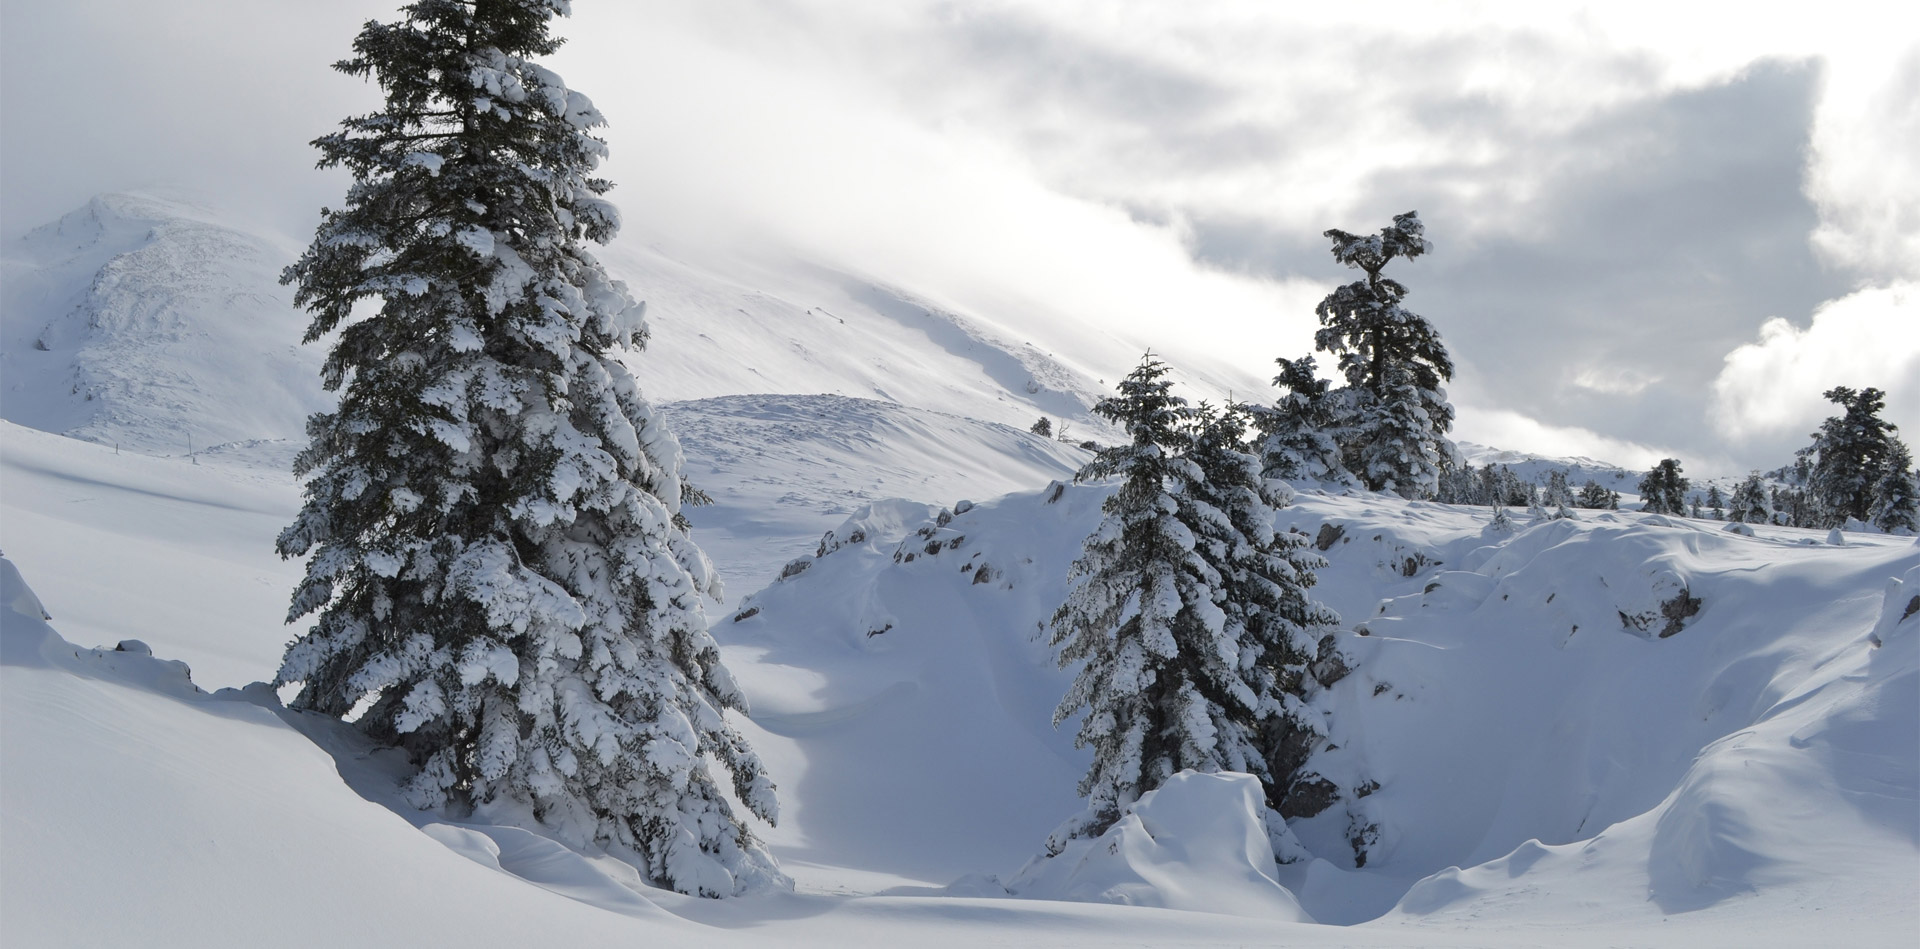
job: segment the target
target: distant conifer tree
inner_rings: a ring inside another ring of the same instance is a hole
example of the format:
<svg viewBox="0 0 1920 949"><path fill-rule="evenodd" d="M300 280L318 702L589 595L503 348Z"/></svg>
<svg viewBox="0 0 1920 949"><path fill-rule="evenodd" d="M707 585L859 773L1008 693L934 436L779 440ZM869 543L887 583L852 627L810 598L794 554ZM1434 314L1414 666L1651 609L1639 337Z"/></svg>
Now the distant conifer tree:
<svg viewBox="0 0 1920 949"><path fill-rule="evenodd" d="M1438 334L1425 319L1401 306L1408 288L1381 273L1391 259L1412 259L1432 250L1416 212L1406 212L1377 234L1361 236L1334 229L1325 232L1336 260L1366 273L1366 279L1337 288L1316 307L1322 328L1316 335L1316 348L1339 355L1339 368L1348 385L1341 411L1340 439L1345 467L1371 490L1389 490L1409 498L1434 496L1442 463L1454 450L1445 437L1454 417L1442 385L1452 377L1453 363Z"/></svg>
<svg viewBox="0 0 1920 949"><path fill-rule="evenodd" d="M1770 523L1772 513L1766 486L1759 471L1754 471L1733 491L1729 516L1734 522L1751 523Z"/></svg>
<svg viewBox="0 0 1920 949"><path fill-rule="evenodd" d="M1617 509L1618 494L1602 486L1590 478L1583 486L1577 496L1577 506L1588 509Z"/></svg>
<svg viewBox="0 0 1920 949"><path fill-rule="evenodd" d="M1863 522L1873 520L1878 492L1890 469L1895 446L1900 444L1895 426L1878 417L1885 404L1885 394L1875 387L1856 391L1847 387L1836 387L1824 393L1824 397L1845 409L1840 415L1828 418L1813 436L1815 442L1798 454L1810 464L1806 484L1810 504L1815 513L1813 526L1826 528L1841 526L1850 519Z"/></svg>
<svg viewBox="0 0 1920 949"><path fill-rule="evenodd" d="M1876 486L1872 523L1884 531L1910 533L1920 531L1920 478L1916 477L1912 456L1904 444L1895 438L1890 447L1884 473Z"/></svg>
<svg viewBox="0 0 1920 949"><path fill-rule="evenodd" d="M1642 510L1651 513L1684 515L1686 508L1685 496L1690 484L1689 480L1681 476L1682 469L1679 460L1670 458L1661 460L1639 483L1639 491L1643 501Z"/></svg>

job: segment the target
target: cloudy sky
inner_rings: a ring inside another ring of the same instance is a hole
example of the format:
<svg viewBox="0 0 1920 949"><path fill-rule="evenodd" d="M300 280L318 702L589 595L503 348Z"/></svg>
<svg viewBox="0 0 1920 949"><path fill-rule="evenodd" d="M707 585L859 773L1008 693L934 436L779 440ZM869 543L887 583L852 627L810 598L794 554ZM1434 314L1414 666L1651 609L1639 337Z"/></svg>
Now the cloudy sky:
<svg viewBox="0 0 1920 949"><path fill-rule="evenodd" d="M1671 452L1700 474L1782 464L1829 408L1819 393L1832 385L1881 386L1910 441L1920 435L1920 18L1884 4L1825 3L1770 20L1670 2L1541 14L1542 5L1308 5L1238 2L829 3L806 0L580 0L555 66L610 117L611 176L633 238L689 249L759 247L853 270L989 318L1049 344L1082 320L1170 354L1229 363L1251 380L1269 376L1272 357L1309 351L1316 299L1348 276L1327 255L1323 229L1372 230L1412 208L1427 222L1435 253L1391 268L1453 348L1459 437L1534 451L1589 454L1638 465ZM235 212L296 238L342 190L340 177L313 171L306 141L374 101L370 87L324 69L345 53L360 20L390 16L393 3L358 0L0 0L0 231L13 236L105 190L178 185L218 193Z"/></svg>

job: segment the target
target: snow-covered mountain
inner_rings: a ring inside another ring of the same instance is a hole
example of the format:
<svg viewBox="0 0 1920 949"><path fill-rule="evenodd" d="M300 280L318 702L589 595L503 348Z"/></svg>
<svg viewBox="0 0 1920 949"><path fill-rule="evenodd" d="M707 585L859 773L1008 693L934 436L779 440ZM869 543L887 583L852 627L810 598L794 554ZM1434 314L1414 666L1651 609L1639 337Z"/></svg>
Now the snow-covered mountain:
<svg viewBox="0 0 1920 949"><path fill-rule="evenodd" d="M213 211L183 202L138 194L108 194L22 237L0 257L0 371L5 371L3 415L16 423L152 454L262 450L283 468L308 414L327 405L319 384L320 348L299 346L306 322L276 278L298 250L224 221Z"/></svg>
<svg viewBox="0 0 1920 949"><path fill-rule="evenodd" d="M392 791L403 765L339 725L285 711L265 687L290 631L281 622L300 567L269 554L300 498L284 463L324 394L278 269L297 249L175 200L106 195L6 250L0 328L0 708L0 943L29 945L276 941L496 945L649 939L708 945L988 944L1737 945L1898 944L1920 925L1920 550L1911 539L1720 525L1616 511L1492 529L1488 510L1305 491L1279 520L1313 537L1329 562L1314 593L1341 613L1353 672L1313 698L1333 738L1311 765L1342 789L1324 812L1292 822L1303 859L1275 866L1245 781L1196 775L1157 792L1104 839L1037 861L1047 831L1074 811L1086 755L1050 719L1069 677L1053 663L1044 628L1108 488L1065 484L1087 453L1025 430L1041 414L1105 439L1085 409L1123 369L1028 346L981 317L951 314L877 282L797 265L688 263L643 246L610 250L609 267L649 302L655 343L631 365L681 437L689 479L716 499L687 513L730 584L713 630L754 707L744 729L781 787L782 823L759 828L800 892L720 901L691 900L644 885L630 866L528 832L407 809ZM1574 466L1619 491L1636 474L1584 459L1549 459L1484 449L1468 455L1528 474Z"/></svg>

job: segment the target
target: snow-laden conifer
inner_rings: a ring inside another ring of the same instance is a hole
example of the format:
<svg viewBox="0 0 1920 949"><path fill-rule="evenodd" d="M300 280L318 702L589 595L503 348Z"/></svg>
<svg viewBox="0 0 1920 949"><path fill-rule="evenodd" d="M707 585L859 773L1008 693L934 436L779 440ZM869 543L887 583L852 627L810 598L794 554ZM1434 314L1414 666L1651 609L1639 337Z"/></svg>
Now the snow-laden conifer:
<svg viewBox="0 0 1920 949"><path fill-rule="evenodd" d="M1283 482L1263 477L1260 460L1246 446L1247 411L1233 404L1218 412L1203 403L1194 414L1187 458L1198 470L1199 477L1185 482L1179 515L1196 536L1195 552L1209 576L1222 623L1216 646L1237 650L1237 657L1219 680L1197 679L1216 703L1219 755L1226 770L1247 771L1262 778L1271 808L1282 809L1308 753L1325 734L1324 724L1303 702L1317 688L1310 670L1321 653L1329 648L1340 618L1333 611L1310 598L1309 592L1326 561L1311 551L1307 535L1275 529L1276 512L1291 502L1291 489ZM1196 671L1214 671L1210 663L1194 665Z"/></svg>
<svg viewBox="0 0 1920 949"><path fill-rule="evenodd" d="M1577 493L1577 506L1592 510L1617 509L1618 495L1590 478Z"/></svg>
<svg viewBox="0 0 1920 949"><path fill-rule="evenodd" d="M339 333L324 368L325 387L341 393L337 410L312 417L297 471L307 476L305 506L277 543L284 557L312 553L288 621L318 613L316 624L289 646L277 681L300 685L295 707L354 720L370 737L406 749L417 768L405 788L419 807L523 809L567 839L630 849L652 881L685 892L719 897L783 879L710 777L709 759L730 770L735 796L767 821L776 815L773 783L724 712L747 707L707 631L701 597L721 590L711 564L685 532L680 446L615 354L645 343L644 312L583 246L612 237L619 219L594 171L606 148L590 131L604 122L589 100L531 59L558 48L549 20L568 11L565 0L419 0L396 23L367 23L339 71L376 81L385 104L317 141L323 167L345 167L355 179L341 207L324 211L313 243L283 277L313 316L306 342Z"/></svg>
<svg viewBox="0 0 1920 949"><path fill-rule="evenodd" d="M1840 415L1827 418L1813 437L1814 443L1799 453L1812 461L1806 489L1817 520L1810 526L1838 527L1850 519L1866 522L1874 516L1876 491L1887 472L1894 443L1898 443L1895 426L1878 417L1886 394L1875 387L1856 391L1843 385L1824 392L1824 397L1845 409Z"/></svg>
<svg viewBox="0 0 1920 949"><path fill-rule="evenodd" d="M1261 457L1265 476L1292 481L1356 483L1344 467L1340 442L1351 413L1348 409L1350 393L1332 393L1328 382L1317 377L1314 357L1310 355L1294 360L1282 358L1275 360L1280 370L1272 384L1284 390L1273 406L1252 409L1255 425L1261 435Z"/></svg>
<svg viewBox="0 0 1920 949"><path fill-rule="evenodd" d="M1171 393L1166 367L1149 356L1093 409L1129 434L1128 443L1102 451L1080 477L1114 477L1121 483L1104 506L1106 516L1069 572L1070 595L1052 618L1052 640L1062 664L1081 666L1055 713L1056 723L1083 712L1075 745L1092 748L1094 759L1078 790L1089 800L1085 811L1056 831L1048 847L1057 853L1069 838L1104 831L1132 803L1180 770L1252 772L1272 786L1293 776L1275 774L1270 761L1296 768L1299 761L1279 755L1277 745L1318 728L1300 701L1310 660L1337 619L1304 596L1319 558L1305 553L1302 538L1272 530L1273 507L1286 499L1260 475L1258 459L1241 445L1245 424L1237 412L1196 414Z"/></svg>
<svg viewBox="0 0 1920 949"><path fill-rule="evenodd" d="M1574 493L1569 484L1568 471L1561 469L1552 469L1547 474L1547 483L1541 492L1539 500L1542 505L1562 508L1574 502Z"/></svg>
<svg viewBox="0 0 1920 949"><path fill-rule="evenodd" d="M1638 489L1643 501L1642 510L1651 513L1682 515L1686 514L1686 495L1691 482L1682 476L1682 465L1677 459L1663 459L1648 472L1639 483Z"/></svg>
<svg viewBox="0 0 1920 949"><path fill-rule="evenodd" d="M1754 471L1733 490L1730 502L1729 519L1735 522L1764 524L1770 522L1772 514L1767 489L1760 472Z"/></svg>
<svg viewBox="0 0 1920 949"><path fill-rule="evenodd" d="M1884 473L1875 488L1872 523L1881 530L1891 533L1920 531L1920 478L1916 477L1912 456L1907 447L1899 439L1892 439Z"/></svg>
<svg viewBox="0 0 1920 949"><path fill-rule="evenodd" d="M1365 272L1368 278L1337 288L1315 308L1322 327L1316 334L1316 348L1339 355L1339 368L1352 394L1342 445L1345 466L1373 490L1389 490L1410 498L1434 496L1442 464L1454 450L1445 437L1454 417L1442 386L1453 374L1451 359L1437 332L1425 319L1401 306L1408 288L1380 272L1395 257L1411 259L1432 250L1416 212L1406 212L1375 235L1359 236L1335 229L1325 232L1337 261Z"/></svg>

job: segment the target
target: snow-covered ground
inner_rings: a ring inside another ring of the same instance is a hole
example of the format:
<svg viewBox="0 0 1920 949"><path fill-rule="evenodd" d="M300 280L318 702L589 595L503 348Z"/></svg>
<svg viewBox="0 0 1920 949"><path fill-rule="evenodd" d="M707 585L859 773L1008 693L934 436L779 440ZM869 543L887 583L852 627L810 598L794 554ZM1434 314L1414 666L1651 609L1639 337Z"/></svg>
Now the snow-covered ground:
<svg viewBox="0 0 1920 949"><path fill-rule="evenodd" d="M1910 945L1920 926L1920 547L1910 538L1753 528L1611 511L1493 531L1488 510L1304 491L1280 518L1322 543L1329 564L1315 592L1342 614L1354 672L1316 697L1336 745L1311 764L1352 792L1292 827L1305 859L1275 866L1246 779L1191 775L1158 792L1098 843L1035 861L1048 830L1079 808L1073 789L1088 760L1050 720L1069 675L1053 665L1043 630L1106 488L1059 485L1086 454L1024 431L1033 416L1082 419L1098 373L1001 339L982 322L911 306L906 296L812 270L720 276L667 261L615 261L617 275L667 288L654 305L655 347L635 364L682 437L690 478L717 500L690 513L732 592L711 614L728 662L754 704L746 731L781 787L782 823L760 828L798 892L705 902L648 887L617 860L570 851L521 827L476 824L407 809L392 793L399 764L340 725L285 711L265 687L291 631L281 623L299 569L270 552L300 495L283 465L318 394L297 315L271 281L276 244L152 199L104 197L7 254L0 439L0 944L513 944L661 940L698 945ZM703 333L752 359L720 363L688 352ZM1376 837L1360 867L1348 838L1365 827ZM781 395L751 395L745 361Z"/></svg>

